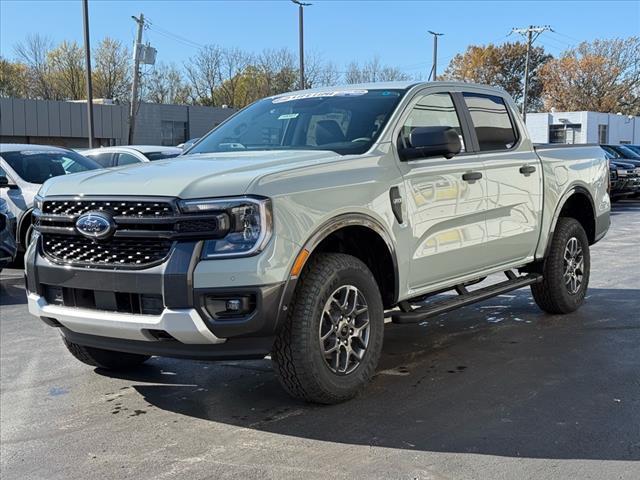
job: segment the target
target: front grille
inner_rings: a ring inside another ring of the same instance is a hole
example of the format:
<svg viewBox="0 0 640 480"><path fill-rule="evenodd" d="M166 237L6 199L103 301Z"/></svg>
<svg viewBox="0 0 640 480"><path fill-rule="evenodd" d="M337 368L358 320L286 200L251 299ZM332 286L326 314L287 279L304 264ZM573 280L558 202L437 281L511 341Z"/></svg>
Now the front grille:
<svg viewBox="0 0 640 480"><path fill-rule="evenodd" d="M230 222L227 214L223 212L211 213L180 213L175 199L147 197L147 199L86 197L75 199L58 197L44 200L41 211L35 211L34 228L41 233L43 253L53 260L62 263L89 266L119 268L143 268L164 261L169 255L174 241L187 240L200 240L220 238L228 231ZM98 211L111 216L116 229L110 238L104 239L88 238L80 234L75 225L78 218L83 214Z"/></svg>
<svg viewBox="0 0 640 480"><path fill-rule="evenodd" d="M55 234L43 234L43 240L42 245L44 253L55 260L68 263L91 264L105 266L141 266L162 261L168 256L171 248L172 242L168 240L159 240L155 238L121 238L115 237L105 241L96 242L86 237Z"/></svg>
<svg viewBox="0 0 640 480"><path fill-rule="evenodd" d="M44 296L49 304L71 307L76 307L116 312L136 314L157 315L161 314L164 308L162 294L143 294L123 292L100 291L85 289L64 287L43 284Z"/></svg>
<svg viewBox="0 0 640 480"><path fill-rule="evenodd" d="M54 215L76 216L81 215L89 211L100 211L107 212L116 217L137 217L139 218L150 217L154 218L166 216L173 216L175 212L173 205L167 201L136 201L128 200L124 201L118 200L53 200L49 201L45 201L43 207L43 214Z"/></svg>

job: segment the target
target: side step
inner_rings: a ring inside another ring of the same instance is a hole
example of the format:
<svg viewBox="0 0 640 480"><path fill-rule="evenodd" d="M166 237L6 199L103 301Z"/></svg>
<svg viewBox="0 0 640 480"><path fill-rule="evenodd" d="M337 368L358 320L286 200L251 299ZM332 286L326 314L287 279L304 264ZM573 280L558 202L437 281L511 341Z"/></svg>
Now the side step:
<svg viewBox="0 0 640 480"><path fill-rule="evenodd" d="M393 323L404 324L418 323L424 320L456 309L465 306L511 291L540 282L542 279L542 275L534 273L521 276L517 276L511 271L506 271L508 280L492 285L470 292L466 289L464 285L455 286L458 296L433 303L408 312L398 311L392 311L389 315L392 319Z"/></svg>

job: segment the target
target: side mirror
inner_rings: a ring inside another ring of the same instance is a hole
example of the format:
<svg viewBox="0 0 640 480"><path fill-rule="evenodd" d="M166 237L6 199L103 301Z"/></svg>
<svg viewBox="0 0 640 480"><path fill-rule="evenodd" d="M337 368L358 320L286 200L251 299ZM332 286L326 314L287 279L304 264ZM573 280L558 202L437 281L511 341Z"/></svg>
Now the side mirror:
<svg viewBox="0 0 640 480"><path fill-rule="evenodd" d="M10 183L7 177L5 176L0 176L0 188L6 188L10 187Z"/></svg>
<svg viewBox="0 0 640 480"><path fill-rule="evenodd" d="M451 158L460 152L462 148L459 136L454 128L446 126L435 126L431 127L417 127L413 129L409 135L408 142L409 144L399 151L402 160L408 160L439 156L443 156L448 159Z"/></svg>

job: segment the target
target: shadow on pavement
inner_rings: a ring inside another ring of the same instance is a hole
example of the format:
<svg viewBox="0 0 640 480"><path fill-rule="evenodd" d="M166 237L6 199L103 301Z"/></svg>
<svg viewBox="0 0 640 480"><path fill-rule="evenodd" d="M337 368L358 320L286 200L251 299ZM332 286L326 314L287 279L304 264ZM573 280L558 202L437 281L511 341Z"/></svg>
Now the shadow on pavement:
<svg viewBox="0 0 640 480"><path fill-rule="evenodd" d="M0 306L5 306L26 304L27 300L25 291L23 278L20 276L13 276L9 277L2 277L0 280Z"/></svg>
<svg viewBox="0 0 640 480"><path fill-rule="evenodd" d="M636 312L640 290L590 289L583 309L568 316L543 315L532 302L528 291L518 291L429 321L427 325L388 326L380 367L372 385L353 401L333 406L314 406L290 399L280 387L268 361L207 363L155 358L147 366L121 377L139 383L133 387L154 407L192 417L282 435L342 443L428 451L471 453L518 457L609 460L640 460L640 381L638 356L640 349L640 322L627 312Z"/></svg>

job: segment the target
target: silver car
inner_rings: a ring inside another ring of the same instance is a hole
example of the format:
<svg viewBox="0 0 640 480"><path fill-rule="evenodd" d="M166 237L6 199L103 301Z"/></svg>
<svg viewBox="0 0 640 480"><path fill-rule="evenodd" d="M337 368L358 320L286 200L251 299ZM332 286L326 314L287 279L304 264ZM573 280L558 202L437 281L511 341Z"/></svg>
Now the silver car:
<svg viewBox="0 0 640 480"><path fill-rule="evenodd" d="M145 145L140 145L136 146L123 146L105 147L82 151L83 155L95 161L105 168L119 166L141 163L165 159L173 158L183 153L183 149L176 147L169 147Z"/></svg>
<svg viewBox="0 0 640 480"><path fill-rule="evenodd" d="M63 175L101 168L97 163L71 150L58 147L26 144L0 144L0 178L7 178L0 181L0 198L6 201L8 209L15 217L15 239L19 251L24 251L29 242L31 234L31 214L33 207L33 200L41 185L50 178Z"/></svg>

